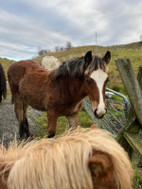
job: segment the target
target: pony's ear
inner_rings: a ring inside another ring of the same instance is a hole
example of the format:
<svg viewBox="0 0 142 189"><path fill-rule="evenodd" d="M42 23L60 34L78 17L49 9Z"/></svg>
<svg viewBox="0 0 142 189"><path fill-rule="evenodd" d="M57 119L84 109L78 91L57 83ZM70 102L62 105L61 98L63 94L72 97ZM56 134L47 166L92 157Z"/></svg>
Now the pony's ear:
<svg viewBox="0 0 142 189"><path fill-rule="evenodd" d="M107 51L103 58L102 59L107 63L105 64L109 64L109 63L111 59L111 55L110 51Z"/></svg>
<svg viewBox="0 0 142 189"><path fill-rule="evenodd" d="M90 128L93 129L99 129L97 125L95 124L93 124L93 126L92 124Z"/></svg>
<svg viewBox="0 0 142 189"><path fill-rule="evenodd" d="M115 184L111 182L115 182L113 178L113 164L112 164L110 156L108 154L97 151L93 151L93 155L92 156L89 160L89 168L91 172L92 179L94 186L100 185L98 186L104 185L109 183L113 184Z"/></svg>
<svg viewBox="0 0 142 189"><path fill-rule="evenodd" d="M85 61L84 66L84 72L90 63L91 63L92 59L92 51L88 51L85 56L84 59L84 63Z"/></svg>
<svg viewBox="0 0 142 189"><path fill-rule="evenodd" d="M10 165L7 163L5 163L1 162L0 165L0 174L1 172L0 179L0 188L6 189L7 188L6 186L7 184L6 183L8 182L6 182L8 178L10 172L13 165L14 164L10 164Z"/></svg>

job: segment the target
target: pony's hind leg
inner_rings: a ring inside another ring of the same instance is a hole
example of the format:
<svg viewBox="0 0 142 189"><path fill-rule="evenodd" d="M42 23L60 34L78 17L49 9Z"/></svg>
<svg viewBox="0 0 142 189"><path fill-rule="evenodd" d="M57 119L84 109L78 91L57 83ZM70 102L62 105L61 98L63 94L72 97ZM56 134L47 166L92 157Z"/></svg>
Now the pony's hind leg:
<svg viewBox="0 0 142 189"><path fill-rule="evenodd" d="M20 139L21 139L24 137L25 133L27 138L31 136L32 136L32 135L29 130L29 126L27 118L27 112L28 104L24 102L21 98L16 98L14 103L15 107L13 108L15 108L15 112L17 119L19 123L19 131Z"/></svg>

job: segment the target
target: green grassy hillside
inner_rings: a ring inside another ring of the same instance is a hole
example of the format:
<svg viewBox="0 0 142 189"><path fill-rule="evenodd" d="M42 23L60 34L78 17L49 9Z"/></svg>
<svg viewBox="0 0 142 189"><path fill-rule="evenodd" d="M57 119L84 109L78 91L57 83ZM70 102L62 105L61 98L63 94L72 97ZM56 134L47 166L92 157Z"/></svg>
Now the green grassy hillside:
<svg viewBox="0 0 142 189"><path fill-rule="evenodd" d="M6 73L7 71L7 70L12 63L14 63L14 60L10 60L6 58L0 58L0 62L3 67Z"/></svg>
<svg viewBox="0 0 142 189"><path fill-rule="evenodd" d="M116 66L115 61L118 58L128 58L130 59L135 72L137 73L138 68L141 64L142 66L142 42L136 42L138 43L134 43L123 45L111 46L107 47L97 46L97 54L96 51L96 46L90 46L74 47L69 50L65 50L61 52L50 52L43 56L35 58L34 60L40 63L43 57L49 55L49 56L52 55L60 59L61 62L68 60L72 58L77 57L84 56L86 52L91 50L93 54L93 55L98 54L99 56L103 56L107 50L111 51L112 57L109 69L110 75L110 82L107 86L119 92L125 93L125 90L120 78L119 73Z"/></svg>
<svg viewBox="0 0 142 189"><path fill-rule="evenodd" d="M115 64L115 60L118 58L129 58L131 61L135 72L137 72L139 65L141 65L142 63L142 42L136 42L138 43L133 43L124 45L110 46L107 47L97 46L97 53L96 50L96 46L88 46L74 47L69 50L65 50L60 52L50 52L43 56L37 57L32 60L34 60L39 63L41 63L42 58L47 55L50 56L52 55L58 58L61 62L66 61L73 58L77 57L84 56L86 52L91 50L93 54L93 55L98 54L99 56L103 56L107 50L111 51L112 57L109 69L110 75L110 83L108 84L108 88L109 87L120 92L125 93L125 90L122 83L120 78L119 73ZM0 58L0 62L3 66L5 71L6 72L8 68L14 61L6 59L7 58Z"/></svg>

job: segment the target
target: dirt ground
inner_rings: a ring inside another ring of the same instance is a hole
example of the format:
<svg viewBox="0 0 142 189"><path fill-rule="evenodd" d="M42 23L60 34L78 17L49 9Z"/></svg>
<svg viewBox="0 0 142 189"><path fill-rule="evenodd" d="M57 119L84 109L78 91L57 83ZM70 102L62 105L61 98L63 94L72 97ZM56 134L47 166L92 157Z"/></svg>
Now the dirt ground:
<svg viewBox="0 0 142 189"><path fill-rule="evenodd" d="M17 136L18 139L18 122L15 115L14 109L14 105L11 104L11 98L9 95L7 99L2 101L2 103L0 103L0 144L3 143L6 148L12 140ZM28 112L28 119L30 127L31 132L35 135L41 130L40 124L36 123L36 119L42 116L43 116L43 112L38 111L29 107Z"/></svg>

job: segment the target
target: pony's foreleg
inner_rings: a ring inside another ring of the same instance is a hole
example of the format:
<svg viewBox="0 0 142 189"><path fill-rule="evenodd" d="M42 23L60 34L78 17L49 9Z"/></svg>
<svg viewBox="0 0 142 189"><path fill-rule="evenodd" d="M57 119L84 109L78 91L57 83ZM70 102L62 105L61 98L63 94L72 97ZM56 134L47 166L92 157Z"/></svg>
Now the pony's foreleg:
<svg viewBox="0 0 142 189"><path fill-rule="evenodd" d="M47 137L50 138L54 137L56 133L56 128L58 116L57 116L53 114L51 115L52 114L48 114L48 124L47 133Z"/></svg>
<svg viewBox="0 0 142 189"><path fill-rule="evenodd" d="M70 128L75 129L77 128L78 124L78 113L68 116L67 117L69 125Z"/></svg>

